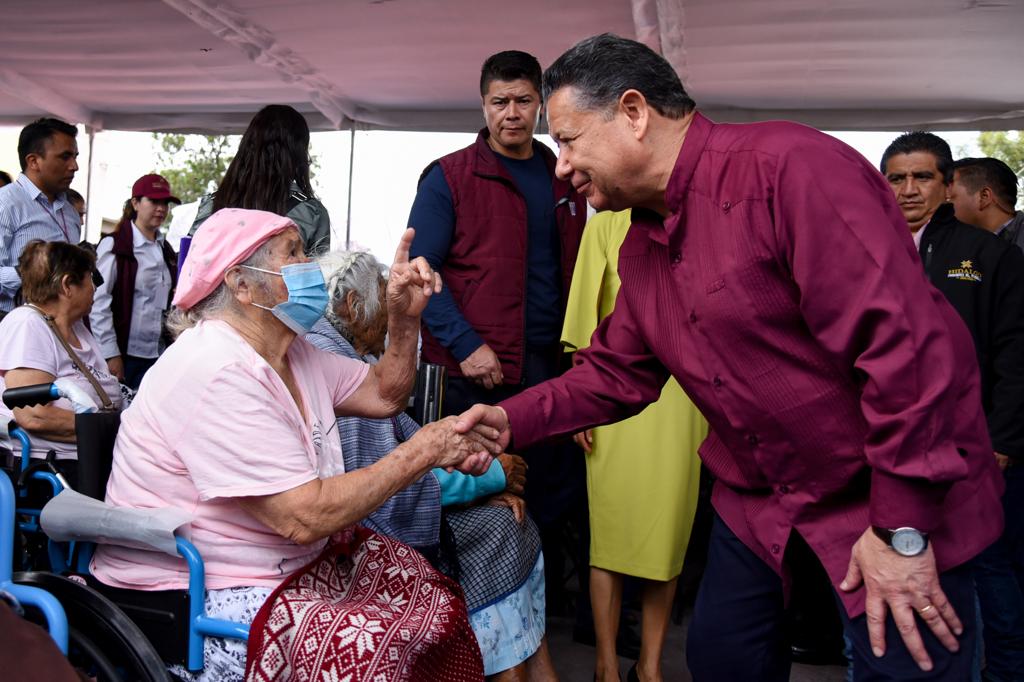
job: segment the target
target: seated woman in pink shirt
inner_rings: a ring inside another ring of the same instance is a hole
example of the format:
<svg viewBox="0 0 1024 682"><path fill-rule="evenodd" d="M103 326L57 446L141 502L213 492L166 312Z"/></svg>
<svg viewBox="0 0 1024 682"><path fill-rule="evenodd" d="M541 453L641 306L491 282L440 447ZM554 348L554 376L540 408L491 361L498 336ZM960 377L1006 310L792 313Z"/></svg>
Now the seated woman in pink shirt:
<svg viewBox="0 0 1024 682"><path fill-rule="evenodd" d="M376 465L346 474L335 419L342 414L385 418L403 410L412 387L420 313L441 282L422 259L407 260L412 229L401 240L387 291L391 345L375 367L317 350L300 337L321 317L327 298L320 267L306 260L299 231L289 219L261 211L223 209L206 221L195 236L177 288L171 322L180 335L149 372L147 383L122 418L107 490L107 503L134 508L175 507L192 512L191 539L205 560L208 613L216 617L250 623L275 587L320 556L331 536L355 525L394 493L438 466L482 474L497 446L481 434L456 435L452 419L428 426ZM184 561L158 553L101 545L93 562L92 573L109 586L145 590L183 589L188 584ZM371 628L356 638L360 647L344 653L347 671L407 680L411 672L394 667L409 658L405 655L370 657L380 633ZM205 670L199 678L175 669L185 679L242 680L246 655L245 643L207 639ZM468 646L460 662L471 680L481 666L461 599L453 592L436 601L455 613L453 618L434 618L439 623L465 623L464 629L435 633L449 647ZM433 571L424 563L389 575L426 575ZM340 636L316 644L318 650L352 641ZM378 647L402 646L402 637L394 636ZM435 580L431 589L444 589L443 580ZM376 536L367 546L383 547ZM400 548L388 556L406 557ZM333 665L329 656L316 665ZM449 679L464 679L459 669Z"/></svg>
<svg viewBox="0 0 1024 682"><path fill-rule="evenodd" d="M0 390L58 381L66 388L75 388L83 397L83 405L90 402L99 407L109 404L110 409L121 409L123 400L121 388L116 378L109 374L99 344L84 323L93 302L95 256L84 249L70 243L33 240L25 248L19 260L24 305L15 309L0 321ZM13 419L31 435L31 457L42 458L53 450L63 474L75 485L77 480L77 459L75 405L66 397L52 403L10 410L0 402L0 422L4 427L0 440L6 444L6 425Z"/></svg>

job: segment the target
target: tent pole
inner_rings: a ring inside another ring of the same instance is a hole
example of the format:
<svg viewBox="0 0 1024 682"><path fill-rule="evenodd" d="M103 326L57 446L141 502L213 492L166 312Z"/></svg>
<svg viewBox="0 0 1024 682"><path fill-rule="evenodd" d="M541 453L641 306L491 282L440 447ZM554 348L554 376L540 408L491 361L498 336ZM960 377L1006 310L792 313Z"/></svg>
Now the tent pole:
<svg viewBox="0 0 1024 682"><path fill-rule="evenodd" d="M95 127L86 125L86 130L88 138L88 160L86 180L87 184L86 189L86 196L87 218L91 215L92 211L90 210L92 206L91 195L94 147ZM80 236L82 241L89 241L89 233L86 225L82 225L82 233Z"/></svg>
<svg viewBox="0 0 1024 682"><path fill-rule="evenodd" d="M352 206L353 184L354 157L355 135L355 122L353 121L351 127L350 146L349 182L348 189L347 212L346 228L345 249L348 250L351 248L351 224Z"/></svg>

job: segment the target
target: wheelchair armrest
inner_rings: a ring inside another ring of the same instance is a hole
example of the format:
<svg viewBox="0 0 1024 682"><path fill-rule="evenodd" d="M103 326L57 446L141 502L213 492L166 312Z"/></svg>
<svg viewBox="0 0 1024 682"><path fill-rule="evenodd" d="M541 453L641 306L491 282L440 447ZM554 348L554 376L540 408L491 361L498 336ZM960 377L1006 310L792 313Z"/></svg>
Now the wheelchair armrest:
<svg viewBox="0 0 1024 682"><path fill-rule="evenodd" d="M101 544L113 544L139 549L163 552L172 556L179 556L175 531L191 521L191 515L181 510L172 508L152 509L137 509L114 506L70 490L65 490L45 505L40 516L40 523L47 536L56 541L89 541Z"/></svg>

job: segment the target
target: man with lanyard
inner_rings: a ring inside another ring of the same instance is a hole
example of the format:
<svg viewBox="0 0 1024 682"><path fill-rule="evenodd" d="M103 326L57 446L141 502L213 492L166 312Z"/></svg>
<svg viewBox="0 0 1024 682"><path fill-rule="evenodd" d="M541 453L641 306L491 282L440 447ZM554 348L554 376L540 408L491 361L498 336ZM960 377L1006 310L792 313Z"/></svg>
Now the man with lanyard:
<svg viewBox="0 0 1024 682"><path fill-rule="evenodd" d="M0 319L13 309L21 283L16 267L24 247L32 240L79 242L81 227L79 215L67 199L66 194L78 168L77 128L63 121L52 118L41 118L26 126L19 135L18 152L22 173L13 183L0 188Z"/></svg>
<svg viewBox="0 0 1024 682"><path fill-rule="evenodd" d="M485 124L474 143L429 165L422 177L408 223L417 230L411 254L424 257L443 277L444 289L423 313L423 360L447 367L449 381L443 405L445 414L458 414L475 403L498 401L560 373L563 354L559 341L569 287L586 217L586 205L567 182L554 177L555 154L532 137L541 113L540 65L533 55L514 50L497 53L486 60L481 70L480 89ZM520 452L530 467L525 497L529 511L541 530L550 575L557 568L553 542L559 537L558 526L571 515L586 523L584 455L567 442L535 451ZM581 532L581 547L585 547L585 525Z"/></svg>

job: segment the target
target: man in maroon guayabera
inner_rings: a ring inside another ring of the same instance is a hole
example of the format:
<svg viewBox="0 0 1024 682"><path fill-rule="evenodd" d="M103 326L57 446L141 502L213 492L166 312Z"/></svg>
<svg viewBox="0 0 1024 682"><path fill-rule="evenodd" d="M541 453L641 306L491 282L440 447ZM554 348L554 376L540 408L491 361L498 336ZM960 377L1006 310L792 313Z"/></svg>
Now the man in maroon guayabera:
<svg viewBox="0 0 1024 682"><path fill-rule="evenodd" d="M543 75L550 133L561 148L556 171L600 210L632 209L632 227L619 253L620 294L615 308L567 373L493 406L477 405L462 415L460 428L501 429L514 449L632 415L657 398L669 374L678 379L712 426L699 454L717 479L713 499L716 512L707 566L688 637L688 665L695 680L789 680L789 654L782 625L787 545L797 533L821 561L836 589L858 680L968 680L977 636L969 561L1000 534L1002 484L987 433L971 339L962 321L938 291L927 284L906 223L884 178L853 149L813 129L788 122L719 125L700 115L669 63L640 43L605 34L584 40L562 55Z"/></svg>

